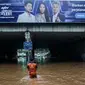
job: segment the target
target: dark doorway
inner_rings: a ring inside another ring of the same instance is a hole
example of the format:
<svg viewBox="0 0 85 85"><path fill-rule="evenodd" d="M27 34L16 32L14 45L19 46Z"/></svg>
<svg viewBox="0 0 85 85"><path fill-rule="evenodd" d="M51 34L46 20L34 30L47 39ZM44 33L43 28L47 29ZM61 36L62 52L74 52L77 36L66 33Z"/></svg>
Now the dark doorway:
<svg viewBox="0 0 85 85"><path fill-rule="evenodd" d="M16 57L17 53L17 49L22 49L23 47L23 41L25 41L24 37L24 33L22 32L4 32L0 33L0 62L3 63L16 63L17 62Z"/></svg>
<svg viewBox="0 0 85 85"><path fill-rule="evenodd" d="M84 33L76 32L77 33L73 32L53 32L55 33L51 32L32 32L31 34L33 43L34 49L39 48L49 48L49 49L51 53L51 58L50 60L54 62L54 61L59 62L64 62L75 61L79 61L77 62L82 61L84 61L84 55L82 59L82 55L83 55L85 51L84 46L85 48L85 33L83 32Z"/></svg>

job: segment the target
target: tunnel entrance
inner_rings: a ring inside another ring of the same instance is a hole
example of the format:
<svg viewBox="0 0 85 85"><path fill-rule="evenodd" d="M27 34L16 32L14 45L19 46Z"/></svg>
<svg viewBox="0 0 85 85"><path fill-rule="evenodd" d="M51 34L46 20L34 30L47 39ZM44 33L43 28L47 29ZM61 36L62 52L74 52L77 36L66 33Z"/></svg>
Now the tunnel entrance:
<svg viewBox="0 0 85 85"><path fill-rule="evenodd" d="M49 49L51 53L51 59L49 59L53 62L66 62L73 61L71 62L77 61L75 62L79 61L77 62L85 61L84 52L85 54L85 48L84 50L85 46L85 33L75 32L77 33L73 32L53 32L55 33L51 32L33 32L31 33L32 37L32 38L34 49L39 48L49 48Z"/></svg>
<svg viewBox="0 0 85 85"><path fill-rule="evenodd" d="M17 49L22 49L23 47L23 42L25 41L24 37L24 33L22 32L2 32L4 33L0 33L0 63L17 63L16 54L17 56Z"/></svg>

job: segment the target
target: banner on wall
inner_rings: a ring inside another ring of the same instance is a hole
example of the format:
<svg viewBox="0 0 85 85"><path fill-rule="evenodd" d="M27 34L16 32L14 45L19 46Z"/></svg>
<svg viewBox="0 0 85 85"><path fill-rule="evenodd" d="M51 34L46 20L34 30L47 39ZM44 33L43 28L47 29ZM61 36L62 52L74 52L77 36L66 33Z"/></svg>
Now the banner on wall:
<svg viewBox="0 0 85 85"><path fill-rule="evenodd" d="M75 23L79 22L83 22L81 23L85 22L85 0L0 0L0 23L9 23L7 22L14 23L68 23L68 22L72 23L77 22Z"/></svg>
<svg viewBox="0 0 85 85"><path fill-rule="evenodd" d="M32 50L32 42L30 40L29 42L25 41L23 44L25 50Z"/></svg>

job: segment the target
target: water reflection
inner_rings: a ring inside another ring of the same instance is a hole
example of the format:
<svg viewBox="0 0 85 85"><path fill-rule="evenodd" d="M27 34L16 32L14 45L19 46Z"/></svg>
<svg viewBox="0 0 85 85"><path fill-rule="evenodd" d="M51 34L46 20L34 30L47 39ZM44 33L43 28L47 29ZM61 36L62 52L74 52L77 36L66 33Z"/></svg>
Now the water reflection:
<svg viewBox="0 0 85 85"><path fill-rule="evenodd" d="M27 83L31 85L37 85L38 83L42 83L43 84L44 82L44 81L43 78L39 75L37 75L37 78L34 78L32 79L28 76L23 77L19 82L21 83L25 82L23 83ZM43 82L42 82L42 81L43 81Z"/></svg>
<svg viewBox="0 0 85 85"><path fill-rule="evenodd" d="M74 62L76 63L63 63L49 64L39 65L38 68L37 75L38 73L37 78L31 79L30 79L25 65L19 66L21 65L9 64L1 64L0 67L0 85L85 85L85 63L81 62L76 62L78 63Z"/></svg>
<svg viewBox="0 0 85 85"><path fill-rule="evenodd" d="M20 65L23 71L25 71L27 68L25 64L21 64L23 65Z"/></svg>

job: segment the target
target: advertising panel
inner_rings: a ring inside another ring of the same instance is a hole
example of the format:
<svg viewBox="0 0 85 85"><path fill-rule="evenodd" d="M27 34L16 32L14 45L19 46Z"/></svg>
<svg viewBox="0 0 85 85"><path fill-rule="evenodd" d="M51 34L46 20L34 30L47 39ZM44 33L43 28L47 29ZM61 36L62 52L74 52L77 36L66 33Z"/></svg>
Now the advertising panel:
<svg viewBox="0 0 85 85"><path fill-rule="evenodd" d="M14 23L68 23L68 22L72 23L83 22L81 23L85 22L85 0L0 0L0 23L5 23L9 22Z"/></svg>

